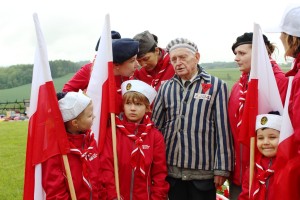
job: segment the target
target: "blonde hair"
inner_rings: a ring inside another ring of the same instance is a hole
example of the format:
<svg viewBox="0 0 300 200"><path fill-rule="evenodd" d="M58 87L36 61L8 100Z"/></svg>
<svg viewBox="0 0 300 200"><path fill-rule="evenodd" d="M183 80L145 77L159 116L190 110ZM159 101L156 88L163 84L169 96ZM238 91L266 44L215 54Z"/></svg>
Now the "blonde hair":
<svg viewBox="0 0 300 200"><path fill-rule="evenodd" d="M286 44L287 42L288 48L286 49L285 56L285 60L287 56L290 55L295 58L300 52L300 38L295 36L290 35L286 33L282 33L285 37L284 36L285 40Z"/></svg>
<svg viewBox="0 0 300 200"><path fill-rule="evenodd" d="M150 104L148 98L144 95L138 92L132 91L130 92L126 92L123 96L122 100L122 104L125 105L126 102L131 101L135 103L139 102L140 103L144 104L146 106L146 110L149 112L151 111L150 106Z"/></svg>

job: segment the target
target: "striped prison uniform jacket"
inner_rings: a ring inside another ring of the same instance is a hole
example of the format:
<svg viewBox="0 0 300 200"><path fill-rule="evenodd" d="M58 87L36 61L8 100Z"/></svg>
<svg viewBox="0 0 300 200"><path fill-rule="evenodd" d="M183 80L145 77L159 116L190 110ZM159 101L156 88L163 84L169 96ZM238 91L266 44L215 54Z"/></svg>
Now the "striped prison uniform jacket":
<svg viewBox="0 0 300 200"><path fill-rule="evenodd" d="M228 93L227 86L225 82L215 77L208 74L198 66L198 75L185 90L180 79L177 75L163 84L159 90L155 101L152 115L152 119L157 127L160 129L165 139L166 145L167 165L177 167L183 169L200 170L203 175L209 175L212 179L214 174L224 176L224 171L227 177L233 169L233 143L228 120L227 106L228 98ZM205 90L211 84L209 89Z"/></svg>

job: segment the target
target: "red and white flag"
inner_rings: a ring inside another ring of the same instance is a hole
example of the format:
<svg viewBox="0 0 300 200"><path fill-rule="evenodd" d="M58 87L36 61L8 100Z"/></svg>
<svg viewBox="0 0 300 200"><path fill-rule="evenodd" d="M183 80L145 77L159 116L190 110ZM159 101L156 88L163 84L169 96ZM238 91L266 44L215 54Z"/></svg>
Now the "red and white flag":
<svg viewBox="0 0 300 200"><path fill-rule="evenodd" d="M93 124L92 129L95 135L95 138L98 143L99 149L101 153L105 140L106 133L109 120L109 113L115 113L115 99L116 89L115 80L113 72L112 40L111 38L110 19L108 13L105 17L105 21L98 50L87 90L87 95L92 99L94 110L95 119Z"/></svg>
<svg viewBox="0 0 300 200"><path fill-rule="evenodd" d="M293 151L293 146L291 142L292 136L294 131L289 115L288 109L290 96L291 92L292 82L294 77L290 75L289 80L288 87L286 96L284 108L282 116L283 116L283 121L281 127L279 142L278 150L277 153L277 157L281 158L278 160L286 161L292 158L294 156L293 155L297 154L297 150Z"/></svg>
<svg viewBox="0 0 300 200"><path fill-rule="evenodd" d="M42 187L42 182L41 163L51 157L58 154L66 154L69 150L67 135L65 129L61 113L59 109L58 103L49 65L46 45L40 26L37 14L33 14L37 38L37 45L33 70L31 94L30 101L29 122L27 143L26 158L23 200L41 200L46 198Z"/></svg>
<svg viewBox="0 0 300 200"><path fill-rule="evenodd" d="M299 190L299 171L300 163L299 165L300 160L298 152L298 144L296 144L294 137L294 130L290 118L288 110L289 110L289 103L291 92L292 84L294 76L290 76L289 79L288 87L285 102L283 114L283 119L280 134L279 143L276 156L274 184L274 191L276 191L276 200L287 199L287 200L294 199L298 199L300 198L298 190Z"/></svg>
<svg viewBox="0 0 300 200"><path fill-rule="evenodd" d="M256 136L255 132L255 128L256 116L259 114L265 114L271 111L279 111L282 115L283 107L273 70L271 65L269 56L263 39L263 35L260 27L258 24L254 24L253 38L252 45L251 68L247 93L242 119L242 123L240 128L239 141L246 145L250 147L250 138Z"/></svg>

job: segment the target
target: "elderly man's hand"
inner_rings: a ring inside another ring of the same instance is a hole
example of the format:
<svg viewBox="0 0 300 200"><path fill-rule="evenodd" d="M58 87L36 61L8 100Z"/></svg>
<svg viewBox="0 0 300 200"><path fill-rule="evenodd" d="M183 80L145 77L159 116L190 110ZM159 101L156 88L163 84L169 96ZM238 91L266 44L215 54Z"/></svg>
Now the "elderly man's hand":
<svg viewBox="0 0 300 200"><path fill-rule="evenodd" d="M216 189L219 185L220 186L223 185L226 180L226 177L220 176L214 176L214 181Z"/></svg>

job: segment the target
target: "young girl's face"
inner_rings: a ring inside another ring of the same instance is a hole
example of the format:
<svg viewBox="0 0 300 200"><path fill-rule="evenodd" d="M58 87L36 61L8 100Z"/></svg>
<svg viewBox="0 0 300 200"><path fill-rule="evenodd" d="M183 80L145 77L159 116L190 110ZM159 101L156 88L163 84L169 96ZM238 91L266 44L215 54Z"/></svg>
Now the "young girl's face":
<svg viewBox="0 0 300 200"><path fill-rule="evenodd" d="M140 123L144 116L146 112L146 105L143 103L134 98L128 98L126 102L124 104L124 111L125 115L127 118L129 122Z"/></svg>
<svg viewBox="0 0 300 200"><path fill-rule="evenodd" d="M235 61L239 67L240 72L249 73L251 68L251 63L252 45L250 44L243 44L237 47L236 48L234 52L235 52Z"/></svg>
<svg viewBox="0 0 300 200"><path fill-rule="evenodd" d="M279 139L279 131L276 130L271 128L267 128L265 129L258 129L257 132L257 147L258 149L264 156L269 157L273 157L276 155Z"/></svg>
<svg viewBox="0 0 300 200"><path fill-rule="evenodd" d="M77 118L77 122L79 131L85 131L90 129L93 123L93 120L95 116L94 117L93 110L93 105L91 102L85 109Z"/></svg>

